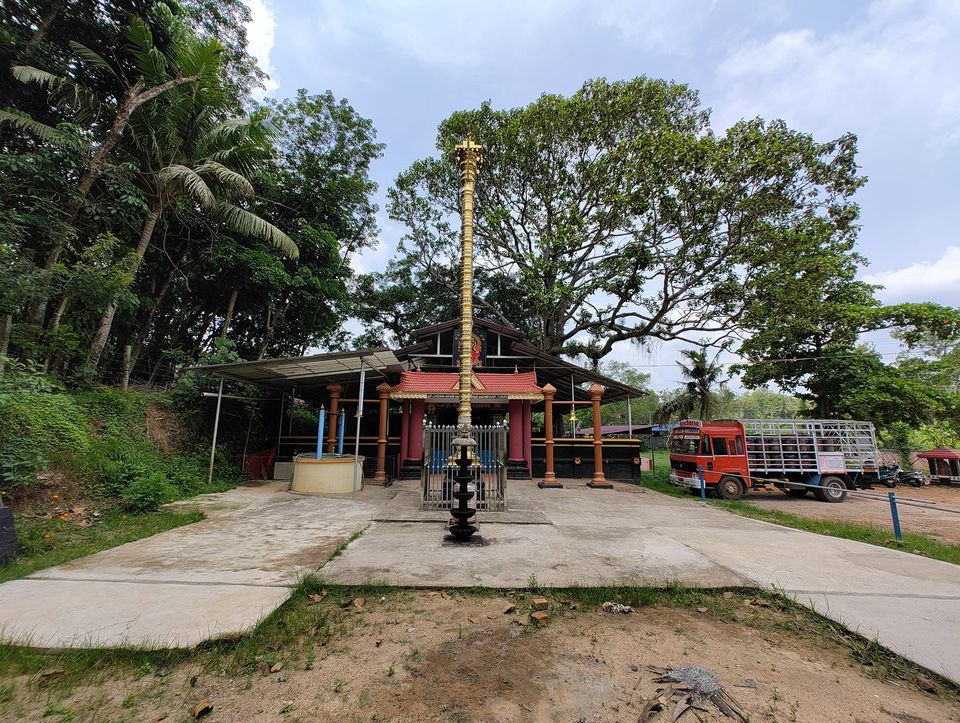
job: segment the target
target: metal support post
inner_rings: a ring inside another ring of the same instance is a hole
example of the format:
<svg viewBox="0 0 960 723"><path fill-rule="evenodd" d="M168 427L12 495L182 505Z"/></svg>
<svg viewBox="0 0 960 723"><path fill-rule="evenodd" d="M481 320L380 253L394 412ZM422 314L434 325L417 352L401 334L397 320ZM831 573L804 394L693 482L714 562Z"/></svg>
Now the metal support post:
<svg viewBox="0 0 960 723"><path fill-rule="evenodd" d="M902 536L895 493L889 490L888 495L894 531L895 537L898 542L902 542Z"/></svg>
<svg viewBox="0 0 960 723"><path fill-rule="evenodd" d="M698 466L698 472L700 487L700 491L701 501L706 502L705 487L705 482L703 470L703 466Z"/></svg>
<svg viewBox="0 0 960 723"><path fill-rule="evenodd" d="M221 378L218 391L215 419L208 474L208 486L212 483L217 441L223 389L225 379Z"/></svg>
<svg viewBox="0 0 960 723"><path fill-rule="evenodd" d="M360 374L358 400L358 406L356 416L356 429L353 472L352 489L353 494L357 491L357 469L359 462L359 443L361 423L362 418L365 386L365 368L362 357L360 360Z"/></svg>

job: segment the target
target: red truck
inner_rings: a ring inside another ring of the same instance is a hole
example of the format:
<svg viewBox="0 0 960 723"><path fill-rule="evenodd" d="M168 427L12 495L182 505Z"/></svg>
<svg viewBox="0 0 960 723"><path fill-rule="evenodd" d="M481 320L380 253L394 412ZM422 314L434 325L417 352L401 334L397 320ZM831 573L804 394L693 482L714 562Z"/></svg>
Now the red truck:
<svg viewBox="0 0 960 723"><path fill-rule="evenodd" d="M724 499L740 499L753 487L772 485L791 495L804 496L810 489L818 499L828 502L843 502L849 490L869 486L878 481L878 454L874 425L868 422L837 420L744 419L707 422L683 420L672 430L670 441L671 483L699 490L701 469L706 489Z"/></svg>

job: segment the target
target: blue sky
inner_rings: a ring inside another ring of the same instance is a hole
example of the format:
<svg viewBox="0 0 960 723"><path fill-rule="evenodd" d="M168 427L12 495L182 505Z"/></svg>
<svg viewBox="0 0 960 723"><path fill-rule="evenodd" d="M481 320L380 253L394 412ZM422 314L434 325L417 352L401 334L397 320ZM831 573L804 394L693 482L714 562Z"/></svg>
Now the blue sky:
<svg viewBox="0 0 960 723"><path fill-rule="evenodd" d="M871 179L858 198L862 208L861 250L870 262L864 277L887 288L879 294L887 302L931 300L960 306L960 236L957 231L958 181L960 170L960 84L955 77L960 64L960 1L904 0L790 2L741 0L602 0L489 0L484 3L384 0L248 0L254 15L249 31L252 51L271 78L266 94L284 98L303 86L312 92L332 91L372 120L387 151L373 167L381 209L391 180L414 160L433 153L437 124L455 110L475 107L488 98L497 108L525 105L545 92L571 94L588 78L624 79L643 74L687 83L700 92L702 103L713 110L713 125L719 130L744 117L784 118L791 126L827 140L849 130L859 135L861 171ZM657 388L673 383L676 346L667 344L648 354L625 346L614 357L650 368ZM380 211L381 244L353 261L359 270L382 269L403 232ZM878 340L879 351L894 353L889 340Z"/></svg>

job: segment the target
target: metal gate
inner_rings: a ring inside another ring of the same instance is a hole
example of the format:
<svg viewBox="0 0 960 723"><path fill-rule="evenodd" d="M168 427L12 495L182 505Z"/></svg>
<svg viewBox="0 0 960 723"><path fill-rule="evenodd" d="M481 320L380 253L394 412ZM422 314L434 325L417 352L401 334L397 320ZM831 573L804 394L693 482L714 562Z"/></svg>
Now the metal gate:
<svg viewBox="0 0 960 723"><path fill-rule="evenodd" d="M421 479L421 510L447 510L452 508L455 502L453 496L455 480L458 473L457 458L458 450L454 448L453 441L457 435L457 426L434 426L426 424L423 434L423 463ZM479 510L492 511L501 511L505 509L506 466L505 462L506 440L506 427L501 425L471 427L471 435L478 444L475 448L472 469L476 493L470 504Z"/></svg>

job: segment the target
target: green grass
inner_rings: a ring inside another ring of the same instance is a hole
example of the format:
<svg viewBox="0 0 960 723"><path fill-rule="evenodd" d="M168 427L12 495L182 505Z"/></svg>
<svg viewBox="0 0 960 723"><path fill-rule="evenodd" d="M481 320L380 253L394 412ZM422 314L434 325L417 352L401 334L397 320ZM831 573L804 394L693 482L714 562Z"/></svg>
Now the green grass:
<svg viewBox="0 0 960 723"><path fill-rule="evenodd" d="M55 519L45 520L15 517L15 525L21 552L13 562L0 566L0 582L21 578L41 569L59 564L203 519L203 515L200 511L178 512L163 510L148 514L137 514L124 512L115 507L105 509L102 517L88 527L81 527L72 522Z"/></svg>
<svg viewBox="0 0 960 723"><path fill-rule="evenodd" d="M904 532L902 543L894 538L892 530L871 526L835 521L806 518L777 510L759 508L745 500L732 501L712 500L712 504L740 515L814 533L857 541L904 551L947 562L960 565L960 545L942 542L921 534Z"/></svg>
<svg viewBox="0 0 960 723"><path fill-rule="evenodd" d="M766 509L755 506L749 500L727 501L707 497L710 504L736 514L814 533L857 541L912 553L938 560L960 565L960 545L943 542L922 534L904 531L902 543L895 540L892 530L868 525L818 519L812 519L774 509ZM669 457L665 452L657 451L657 471L653 474L645 474L641 479L642 486L673 497L697 499L688 489L676 486L669 482ZM810 500L810 504L825 504Z"/></svg>

